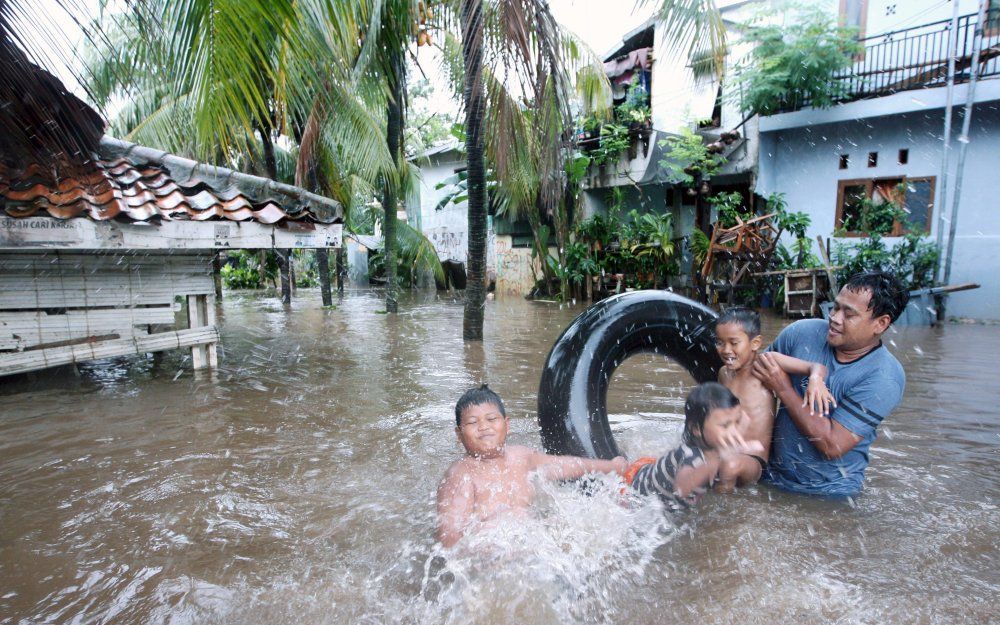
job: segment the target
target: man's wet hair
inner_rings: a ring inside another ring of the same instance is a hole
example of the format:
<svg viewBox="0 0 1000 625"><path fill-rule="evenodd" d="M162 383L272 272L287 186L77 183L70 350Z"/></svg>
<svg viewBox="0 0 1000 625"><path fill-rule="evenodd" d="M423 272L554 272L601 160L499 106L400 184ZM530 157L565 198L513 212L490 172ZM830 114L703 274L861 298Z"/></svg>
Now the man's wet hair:
<svg viewBox="0 0 1000 625"><path fill-rule="evenodd" d="M869 305L873 318L877 318L883 315L889 315L891 322L895 322L905 309L909 299L909 294L898 278L886 272L877 271L854 274L844 285L843 288L855 292L869 290L871 294Z"/></svg>
<svg viewBox="0 0 1000 625"><path fill-rule="evenodd" d="M502 416L506 417L505 407L500 397L486 384L465 391L456 404L455 409L456 426L461 426L461 417L464 411L469 407L487 404L491 404L497 407Z"/></svg>
<svg viewBox="0 0 1000 625"><path fill-rule="evenodd" d="M749 308L743 307L733 307L723 312L715 321L715 326L717 329L720 325L731 324L738 324L751 340L761 334L761 326L760 315L755 311Z"/></svg>
<svg viewBox="0 0 1000 625"><path fill-rule="evenodd" d="M683 439L685 444L702 448L706 447L703 439L704 425L707 416L715 409L729 409L739 405L739 399L727 388L718 382L706 382L695 387L689 395L685 403L685 426ZM696 428L700 431L697 435L692 431Z"/></svg>

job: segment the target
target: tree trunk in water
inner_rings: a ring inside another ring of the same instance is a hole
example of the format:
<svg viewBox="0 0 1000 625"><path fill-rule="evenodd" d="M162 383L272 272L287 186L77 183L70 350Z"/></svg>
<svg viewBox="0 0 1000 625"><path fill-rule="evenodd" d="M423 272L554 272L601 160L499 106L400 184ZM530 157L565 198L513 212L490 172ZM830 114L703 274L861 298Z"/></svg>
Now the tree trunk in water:
<svg viewBox="0 0 1000 625"><path fill-rule="evenodd" d="M329 265L329 252L327 248L318 248L316 252L320 286L323 306L328 307L333 305L332 298Z"/></svg>
<svg viewBox="0 0 1000 625"><path fill-rule="evenodd" d="M398 312L396 274L396 218L398 199L398 180L392 179L385 181L383 189L383 207L384 211L383 228L384 262L386 281L386 310L389 314ZM402 170L402 157L403 105L405 78L405 65L404 50L400 49L395 54L393 75L389 76L391 95L387 110L387 145L395 166L394 177Z"/></svg>
<svg viewBox="0 0 1000 625"><path fill-rule="evenodd" d="M276 250L280 273L282 300L284 304L289 304L291 300L290 250L286 249ZM268 177L277 181L277 167L274 147L269 128L258 128L262 141L262 147L265 169Z"/></svg>
<svg viewBox="0 0 1000 625"><path fill-rule="evenodd" d="M289 250L285 249L275 249L279 269L281 284L281 295L283 304L290 304L291 300L291 288L289 268L290 263Z"/></svg>
<svg viewBox="0 0 1000 625"><path fill-rule="evenodd" d="M258 251L259 275L258 288L262 289L266 288L266 270L267 250L262 249Z"/></svg>
<svg viewBox="0 0 1000 625"><path fill-rule="evenodd" d="M485 167L483 149L483 121L485 102L482 76L483 28L482 0L462 0L461 13L464 71L464 96L466 111L466 151L468 166L467 190L468 198L468 273L463 325L463 339L468 340L482 340L485 297L486 229Z"/></svg>
<svg viewBox="0 0 1000 625"><path fill-rule="evenodd" d="M222 266L220 257L222 252L216 252L213 256L212 263L214 288L217 301L221 302L223 297L223 283L221 273L221 268Z"/></svg>
<svg viewBox="0 0 1000 625"><path fill-rule="evenodd" d="M344 275L345 271L344 264L344 248L342 243L342 246L336 250L336 279L338 294L343 296L344 290Z"/></svg>

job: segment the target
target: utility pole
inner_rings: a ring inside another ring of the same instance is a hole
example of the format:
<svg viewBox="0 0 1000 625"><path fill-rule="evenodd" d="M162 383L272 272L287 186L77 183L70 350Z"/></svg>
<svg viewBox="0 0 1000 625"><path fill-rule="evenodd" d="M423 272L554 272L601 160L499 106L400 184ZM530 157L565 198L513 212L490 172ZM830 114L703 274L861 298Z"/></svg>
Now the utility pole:
<svg viewBox="0 0 1000 625"><path fill-rule="evenodd" d="M962 131L958 140L960 143L959 154L956 171L955 188L952 203L947 250L944 260L944 270L943 283L947 284L950 280L955 241L965 162L969 140L972 113L979 70L980 51L981 51L988 0L980 0L980 4L973 41L973 53L971 62L969 87L964 111Z"/></svg>
<svg viewBox="0 0 1000 625"><path fill-rule="evenodd" d="M938 219L936 237L937 250L942 250L944 246L944 235L947 225L945 209L947 204L947 188L951 143L955 69L958 44L959 4L956 0L953 4L953 13L950 25L948 40L948 58L946 103L944 119L943 146L938 203ZM940 283L943 273L943 254L939 259L939 265L937 269L937 278Z"/></svg>

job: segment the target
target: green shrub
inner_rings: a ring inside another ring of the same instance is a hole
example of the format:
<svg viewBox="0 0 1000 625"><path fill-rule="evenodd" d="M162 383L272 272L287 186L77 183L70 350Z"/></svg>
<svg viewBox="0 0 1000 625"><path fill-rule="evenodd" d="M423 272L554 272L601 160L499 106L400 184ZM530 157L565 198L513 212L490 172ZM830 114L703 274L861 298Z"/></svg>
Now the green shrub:
<svg viewBox="0 0 1000 625"><path fill-rule="evenodd" d="M793 8L793 17L788 24L744 24L744 40L753 45L753 50L737 67L726 96L736 101L743 111L764 115L797 108L807 103L816 108L826 108L849 95L846 81L832 79L836 72L852 67L854 57L864 49L856 40L856 30L837 26L832 16L821 8Z"/></svg>

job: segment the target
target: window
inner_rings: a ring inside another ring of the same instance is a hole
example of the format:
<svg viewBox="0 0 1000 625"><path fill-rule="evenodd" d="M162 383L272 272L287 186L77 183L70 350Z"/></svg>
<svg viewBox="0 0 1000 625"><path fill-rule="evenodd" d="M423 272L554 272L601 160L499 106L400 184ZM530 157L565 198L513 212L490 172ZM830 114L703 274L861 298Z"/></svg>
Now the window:
<svg viewBox="0 0 1000 625"><path fill-rule="evenodd" d="M839 169L844 170L848 169L849 163L849 154L841 154L839 160Z"/></svg>
<svg viewBox="0 0 1000 625"><path fill-rule="evenodd" d="M839 20L840 26L851 27L857 29L857 37L859 40L865 38L867 11L868 13L868 0L840 0Z"/></svg>
<svg viewBox="0 0 1000 625"><path fill-rule="evenodd" d="M878 161L878 152L868 152L868 167L870 168L877 167Z"/></svg>
<svg viewBox="0 0 1000 625"><path fill-rule="evenodd" d="M885 229L890 231L889 236L899 236L912 232L929 234L932 217L935 182L935 177L920 177L918 178L887 178L844 180L838 183L837 207L834 228L844 236L862 236L868 233L857 230L864 218L864 209L869 202L875 206L890 202L902 208L905 216L896 220L891 224L881 224Z"/></svg>
<svg viewBox="0 0 1000 625"><path fill-rule="evenodd" d="M908 149L900 149L898 153L898 164L903 165L908 164Z"/></svg>
<svg viewBox="0 0 1000 625"><path fill-rule="evenodd" d="M1000 0L989 0L987 6L986 21L984 25L984 32L985 36L993 36L1000 33Z"/></svg>

